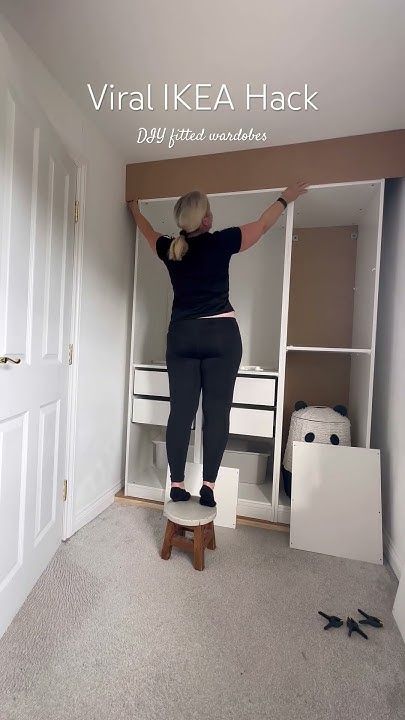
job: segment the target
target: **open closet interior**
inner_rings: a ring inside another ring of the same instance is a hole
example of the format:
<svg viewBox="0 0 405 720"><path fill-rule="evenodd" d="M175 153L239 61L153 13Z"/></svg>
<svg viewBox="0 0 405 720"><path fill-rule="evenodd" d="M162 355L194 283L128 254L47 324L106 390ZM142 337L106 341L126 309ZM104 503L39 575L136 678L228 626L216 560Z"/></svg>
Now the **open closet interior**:
<svg viewBox="0 0 405 720"><path fill-rule="evenodd" d="M376 181L312 187L286 210L278 221L255 246L232 257L230 265L230 299L235 309L243 341L243 356L235 388L230 420L230 434L222 465L239 468L238 514L252 518L289 523L289 502L280 482L280 468L292 410L296 401L301 400L314 405L346 405L352 425L352 444L369 448L383 192L384 181ZM130 370L126 476L126 494L153 500L163 500L167 466L165 431L170 407L169 386L165 363L166 333L170 319L172 292L167 269L138 231L136 249ZM280 193L280 189L208 195L214 220L212 231L256 220ZM178 234L172 213L176 198L140 201L140 209L156 230L167 235ZM201 424L197 417L191 432L189 459L199 461Z"/></svg>

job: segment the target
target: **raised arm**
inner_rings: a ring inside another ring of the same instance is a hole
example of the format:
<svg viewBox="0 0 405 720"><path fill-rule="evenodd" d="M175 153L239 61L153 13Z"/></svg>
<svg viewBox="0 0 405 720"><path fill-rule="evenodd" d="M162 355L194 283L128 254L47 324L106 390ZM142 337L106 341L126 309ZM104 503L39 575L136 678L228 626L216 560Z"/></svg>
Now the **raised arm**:
<svg viewBox="0 0 405 720"><path fill-rule="evenodd" d="M142 214L140 211L137 200L132 200L127 202L128 207L130 210L137 226L148 242L152 250L156 253L156 242L162 233L155 231L149 222Z"/></svg>
<svg viewBox="0 0 405 720"><path fill-rule="evenodd" d="M275 223L285 209L283 204L277 200L268 207L262 214L258 220L241 226L242 239L241 244L240 251L246 250L254 245ZM280 197L284 199L287 204L293 201L301 195L307 192L308 183L302 181L298 181L284 190Z"/></svg>

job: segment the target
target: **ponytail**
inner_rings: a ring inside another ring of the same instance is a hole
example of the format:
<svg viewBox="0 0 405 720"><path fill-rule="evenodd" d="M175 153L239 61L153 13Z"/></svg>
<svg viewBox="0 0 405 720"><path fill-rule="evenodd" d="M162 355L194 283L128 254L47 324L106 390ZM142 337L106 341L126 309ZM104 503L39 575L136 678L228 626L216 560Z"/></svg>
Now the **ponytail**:
<svg viewBox="0 0 405 720"><path fill-rule="evenodd" d="M174 208L174 218L177 225L181 229L179 235L173 239L170 245L168 256L170 260L179 261L182 259L189 249L189 245L187 241L187 234L195 232L202 227L202 223L210 208L208 198L205 194L196 190L180 197L177 201Z"/></svg>
<svg viewBox="0 0 405 720"><path fill-rule="evenodd" d="M185 230L181 230L179 235L173 239L170 245L169 249L168 256L170 260L178 261L182 260L182 259L187 252L189 248L186 238L187 234Z"/></svg>

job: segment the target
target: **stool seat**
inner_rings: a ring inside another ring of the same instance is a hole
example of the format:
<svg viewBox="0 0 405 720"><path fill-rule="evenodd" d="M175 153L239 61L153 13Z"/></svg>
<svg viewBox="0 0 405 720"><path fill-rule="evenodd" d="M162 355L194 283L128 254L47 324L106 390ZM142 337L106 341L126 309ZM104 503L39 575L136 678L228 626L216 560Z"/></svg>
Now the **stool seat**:
<svg viewBox="0 0 405 720"><path fill-rule="evenodd" d="M217 512L217 508L204 506L199 503L199 498L195 497L191 497L189 501L181 501L175 502L171 500L167 502L164 508L164 515L170 520L177 525L184 526L193 527L210 523L215 519Z"/></svg>
<svg viewBox="0 0 405 720"><path fill-rule="evenodd" d="M195 570L204 570L204 549L215 550L216 546L214 525L213 521L217 513L217 508L200 505L198 497L192 497L187 501L181 501L175 502L171 500L165 504L163 512L167 519L165 535L161 552L161 557L166 560L170 559L172 547L192 553ZM193 539L188 538L186 533L191 534Z"/></svg>

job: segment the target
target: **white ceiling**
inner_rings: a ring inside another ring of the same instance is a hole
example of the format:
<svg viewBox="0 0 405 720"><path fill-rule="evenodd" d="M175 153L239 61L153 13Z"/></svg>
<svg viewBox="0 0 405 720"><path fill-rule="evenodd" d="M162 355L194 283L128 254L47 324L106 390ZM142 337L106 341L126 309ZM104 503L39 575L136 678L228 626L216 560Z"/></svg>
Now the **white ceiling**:
<svg viewBox="0 0 405 720"><path fill-rule="evenodd" d="M401 0L252 0L244 3L230 0L206 0L202 2L187 0L114 0L0 0L0 10L41 59L67 92L110 138L129 163L292 143L403 128L405 124L405 98L403 79L405 64L405 1ZM162 89L165 82L182 86L188 83L212 83L211 99L202 102L213 105L222 83L226 83L236 109L219 108L215 111L162 111ZM182 128L211 131L237 131L241 128L267 134L267 142L180 142L169 150L167 134L163 143L137 144L139 127ZM269 92L303 90L305 82L312 91L319 91L315 101L319 111L246 111L245 90L248 82L258 93L265 82ZM100 93L104 83L114 83L116 90L137 90L145 92L147 83L152 85L154 111L95 111L86 85L88 81Z"/></svg>

